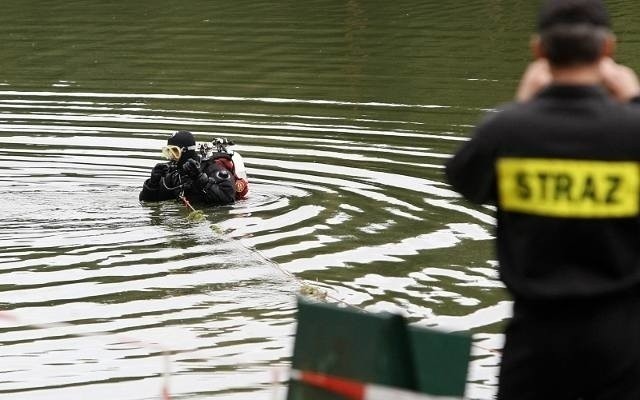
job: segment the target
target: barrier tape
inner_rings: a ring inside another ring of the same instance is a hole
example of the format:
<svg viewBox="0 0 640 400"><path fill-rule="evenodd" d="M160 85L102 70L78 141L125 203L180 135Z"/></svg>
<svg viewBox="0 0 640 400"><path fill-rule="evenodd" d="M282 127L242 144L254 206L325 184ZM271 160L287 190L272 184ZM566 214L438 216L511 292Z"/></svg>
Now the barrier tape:
<svg viewBox="0 0 640 400"><path fill-rule="evenodd" d="M315 372L292 369L290 372L290 378L305 384L326 390L335 394L341 395L350 400L387 400L391 399L396 400L462 400L462 397L437 396L420 393L408 390L381 385L361 382L356 380Z"/></svg>
<svg viewBox="0 0 640 400"><path fill-rule="evenodd" d="M122 343L137 344L143 347L157 351L161 351L163 356L162 385L160 393L162 400L171 400L169 389L170 369L170 352L167 348L156 343L150 343L128 336L107 331L102 332L80 333L69 333L69 335L77 337L87 337L108 336L116 338ZM4 320L30 327L40 329L77 327L77 325L63 322L41 323L35 323L22 320L8 312L4 311L0 311L0 320Z"/></svg>

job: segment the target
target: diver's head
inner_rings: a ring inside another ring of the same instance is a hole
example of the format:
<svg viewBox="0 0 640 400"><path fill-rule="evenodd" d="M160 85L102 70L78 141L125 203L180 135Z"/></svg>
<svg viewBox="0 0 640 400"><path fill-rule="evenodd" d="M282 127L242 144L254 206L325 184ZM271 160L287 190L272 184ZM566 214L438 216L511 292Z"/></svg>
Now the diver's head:
<svg viewBox="0 0 640 400"><path fill-rule="evenodd" d="M177 131L170 136L167 141L167 146L163 147L163 155L171 161L177 162L180 165L190 158L196 158L196 142L192 133L188 131Z"/></svg>
<svg viewBox="0 0 640 400"><path fill-rule="evenodd" d="M552 67L573 67L596 64L601 58L611 56L615 47L615 37L611 31L611 26L608 13L602 0L545 0L540 10L537 25L537 34L532 42L533 50L537 57L546 58Z"/></svg>

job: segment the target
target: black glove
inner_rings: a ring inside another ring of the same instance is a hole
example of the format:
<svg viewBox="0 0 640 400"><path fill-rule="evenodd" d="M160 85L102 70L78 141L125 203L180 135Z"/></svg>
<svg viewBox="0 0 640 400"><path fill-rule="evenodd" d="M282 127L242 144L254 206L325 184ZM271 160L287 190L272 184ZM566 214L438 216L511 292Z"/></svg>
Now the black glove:
<svg viewBox="0 0 640 400"><path fill-rule="evenodd" d="M201 173L202 173L200 169L200 163L197 161L193 159L189 159L183 164L182 168L185 173L193 180L197 180Z"/></svg>
<svg viewBox="0 0 640 400"><path fill-rule="evenodd" d="M157 163L152 170L150 179L150 183L154 185L157 185L160 181L160 179L168 173L169 169L169 165L166 163Z"/></svg>
<svg viewBox="0 0 640 400"><path fill-rule="evenodd" d="M190 159L184 163L182 167L183 170L191 180L194 183L198 186L203 187L208 181L208 177L205 173L200 170L201 167L199 162L193 159Z"/></svg>

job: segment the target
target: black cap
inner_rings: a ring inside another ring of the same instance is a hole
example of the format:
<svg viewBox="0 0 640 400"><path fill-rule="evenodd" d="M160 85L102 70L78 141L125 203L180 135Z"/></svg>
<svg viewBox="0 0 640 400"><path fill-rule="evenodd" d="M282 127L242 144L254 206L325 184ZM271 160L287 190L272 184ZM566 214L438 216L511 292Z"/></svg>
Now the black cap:
<svg viewBox="0 0 640 400"><path fill-rule="evenodd" d="M610 19L603 0L545 0L540 10L538 20L538 31L542 31L556 25L562 25L589 24L595 27L601 27L610 28Z"/></svg>
<svg viewBox="0 0 640 400"><path fill-rule="evenodd" d="M177 146L181 148L186 148L189 150L195 150L196 142L194 137L192 133L188 131L178 131L173 134L167 141L167 145L173 145Z"/></svg>

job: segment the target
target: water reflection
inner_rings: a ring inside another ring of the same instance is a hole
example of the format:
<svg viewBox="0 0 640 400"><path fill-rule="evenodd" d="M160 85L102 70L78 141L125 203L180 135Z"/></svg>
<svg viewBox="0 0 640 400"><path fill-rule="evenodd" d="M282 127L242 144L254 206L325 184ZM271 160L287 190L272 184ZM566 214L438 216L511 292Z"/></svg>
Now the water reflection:
<svg viewBox="0 0 640 400"><path fill-rule="evenodd" d="M12 207L3 214L0 242L4 250L0 262L4 285L0 295L4 310L39 324L71 324L46 329L6 327L0 331L7 363L18 367L3 373L7 383L0 390L5 394L33 396L40 392L73 395L75 388L111 387L122 381L146 382L136 390L139 397L160 374L158 352L136 345L111 345L115 338L78 338L78 334L115 331L170 348L175 375L189 381L201 374L212 377L200 386L171 384L175 393L232 393L250 388L257 394L265 392L265 374L273 365L285 365L290 352L294 319L294 296L299 285L278 268L316 282L338 300L374 311L401 311L418 323L466 330L480 325L470 315L490 309L481 291L500 285L483 269L454 273L447 263L431 262L425 267L422 255L490 239L489 221L451 222L446 213L456 209L457 197L435 177L446 154L424 142L422 148L405 144L390 148L376 139L381 135L407 140L425 136L413 127L382 131L377 125L390 123L369 118L336 124L336 117L296 114L219 115L200 111L193 117L178 109L202 101L201 97L159 96L150 107L138 101L134 116L128 98L87 93L20 93L21 102L4 101L1 163L7 174L0 182ZM219 128L243 127L246 133L236 135L253 181L251 197L233 206L207 210L208 219L200 225L186 221L186 211L177 203L139 205L136 195L169 131L165 123L177 126L195 126L199 137L213 137ZM441 317L451 306L470 309L452 321ZM234 384L218 382L218 371L234 372ZM454 135L432 135L434 140L458 140ZM24 375L39 375L37 383ZM172 102L162 108L159 99ZM275 103L288 110L290 103Z"/></svg>
<svg viewBox="0 0 640 400"><path fill-rule="evenodd" d="M157 397L163 381L162 349L171 350L171 393L177 397L231 399L272 399L272 367L287 367L295 324L294 298L300 280L311 281L328 291L331 297L370 311L400 311L416 324L473 332L476 336L468 397L488 400L494 393L502 325L510 309L497 278L491 244L493 220L491 208L468 206L442 180L442 165L483 111L510 97L525 59L527 28L534 6L528 2L480 1L446 4L431 1L394 3L314 0L301 5L244 1L227 3L193 0L179 4L163 0L138 2L127 8L104 2L65 2L44 8L35 2L9 0L0 19L6 54L0 62L0 186L4 200L0 206L0 359L0 394L11 399L110 397L137 399ZM186 221L187 210L177 202L141 206L136 196L169 133L179 129L193 130L199 139L233 137L246 161L252 183L250 197L232 206L206 210L207 220L196 224Z"/></svg>

